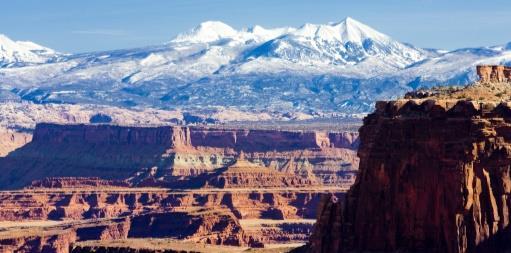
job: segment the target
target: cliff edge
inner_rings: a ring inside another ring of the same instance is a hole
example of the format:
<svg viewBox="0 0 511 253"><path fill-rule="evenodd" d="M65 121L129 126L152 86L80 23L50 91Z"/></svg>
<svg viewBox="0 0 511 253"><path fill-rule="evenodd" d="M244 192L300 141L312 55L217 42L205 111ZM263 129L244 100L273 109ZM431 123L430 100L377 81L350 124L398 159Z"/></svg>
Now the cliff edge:
<svg viewBox="0 0 511 253"><path fill-rule="evenodd" d="M510 214L511 202L511 105L508 93L511 89L508 79L492 72L484 74L480 82L463 88L408 95L408 99L377 103L375 112L367 116L360 131L360 147L358 153L360 160L359 175L355 183L349 191L344 202L326 198L322 201L317 225L311 238L308 250L312 252L447 252L452 253L479 252L504 252L511 248ZM490 66L490 71L506 70L506 68L494 68Z"/></svg>

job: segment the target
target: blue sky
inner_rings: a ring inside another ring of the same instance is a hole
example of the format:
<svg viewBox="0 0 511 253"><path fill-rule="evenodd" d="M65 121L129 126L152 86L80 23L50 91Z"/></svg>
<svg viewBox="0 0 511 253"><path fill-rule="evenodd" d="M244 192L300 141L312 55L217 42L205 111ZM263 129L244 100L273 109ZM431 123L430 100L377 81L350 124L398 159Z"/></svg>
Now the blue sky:
<svg viewBox="0 0 511 253"><path fill-rule="evenodd" d="M508 0L356 0L349 1L305 0L172 0L94 0L80 1L58 0L1 0L0 14L2 18L0 24L0 32L16 40L29 40L65 52L83 52L134 47L158 44L171 40L177 33L190 29L203 21L218 20L227 23L235 28L248 27L258 24L268 28L282 26L299 26L305 23L319 23L336 22L350 16L366 24L403 42L408 42L420 47L452 49L466 47L504 44L511 41L511 33L508 28L511 23L511 5Z"/></svg>

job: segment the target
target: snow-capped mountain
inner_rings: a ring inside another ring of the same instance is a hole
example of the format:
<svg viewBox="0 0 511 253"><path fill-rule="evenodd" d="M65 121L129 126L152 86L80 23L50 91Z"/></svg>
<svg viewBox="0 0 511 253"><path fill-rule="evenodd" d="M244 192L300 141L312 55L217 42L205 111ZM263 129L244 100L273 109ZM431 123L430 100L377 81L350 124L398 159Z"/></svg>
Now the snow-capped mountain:
<svg viewBox="0 0 511 253"><path fill-rule="evenodd" d="M33 64L37 64L46 63L50 61L55 59L59 54L53 50L48 48L29 41L14 41L10 39L6 36L0 33L0 67L16 67L29 65Z"/></svg>
<svg viewBox="0 0 511 253"><path fill-rule="evenodd" d="M218 21L208 21L200 24L196 27L187 32L178 35L170 42L175 44L182 43L188 44L199 43L206 43L217 42L223 40L231 40L241 42L263 42L291 32L295 30L295 28L287 27L272 29L266 29L260 26L255 26L251 28L246 28L238 31L228 25Z"/></svg>
<svg viewBox="0 0 511 253"><path fill-rule="evenodd" d="M475 79L475 65L485 63L511 63L511 45L448 51L418 48L398 41L350 17L340 22L327 24L306 24L298 28L286 27L269 29L258 26L238 30L218 21L205 22L162 45L131 49L65 55L29 42L14 42L4 36L0 38L0 59L9 59L0 61L0 96L11 96L42 103L73 103L181 109L190 111L224 108L255 112L303 113L314 116L361 113L371 111L375 100L392 98L419 87L448 84L467 84Z"/></svg>
<svg viewBox="0 0 511 253"><path fill-rule="evenodd" d="M426 58L427 53L422 50L401 43L361 23L350 18L348 18L339 23L327 25L321 25L307 24L293 31L271 40L254 49L247 54L247 57L257 58L261 57L278 58L300 63L305 64L346 65L355 65L367 60L372 59L379 63L388 65L392 67L403 68L410 64Z"/></svg>

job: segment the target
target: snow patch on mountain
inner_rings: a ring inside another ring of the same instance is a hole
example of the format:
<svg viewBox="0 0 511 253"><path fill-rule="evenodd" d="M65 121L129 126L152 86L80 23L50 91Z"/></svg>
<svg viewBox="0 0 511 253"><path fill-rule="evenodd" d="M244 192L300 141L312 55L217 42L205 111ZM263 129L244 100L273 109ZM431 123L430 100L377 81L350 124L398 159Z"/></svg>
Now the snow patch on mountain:
<svg viewBox="0 0 511 253"><path fill-rule="evenodd" d="M200 24L196 27L187 32L178 35L172 40L169 42L175 46L178 44L187 44L200 43L204 44L213 43L218 43L224 40L229 40L225 43L229 45L235 45L257 43L272 39L295 30L295 28L285 27L272 29L268 29L257 25L251 28L244 28L240 30L236 30L230 26L219 21L208 21Z"/></svg>
<svg viewBox="0 0 511 253"><path fill-rule="evenodd" d="M306 24L295 30L269 41L254 49L245 56L249 59L264 57L280 58L293 62L298 62L304 64L356 65L369 59L378 59L378 61L371 61L376 65L371 65L366 67L380 67L383 65L389 65L395 68L403 68L408 65L426 58L427 54L424 50L418 49L396 41L385 35L351 18L347 18L341 22L333 24L324 25Z"/></svg>
<svg viewBox="0 0 511 253"><path fill-rule="evenodd" d="M26 66L32 64L38 64L45 63L49 61L58 56L58 54L54 50L44 47L33 42L27 41L14 41L9 38L4 34L0 34L0 67Z"/></svg>
<svg viewBox="0 0 511 253"><path fill-rule="evenodd" d="M208 21L202 23L198 26L194 28L189 32L178 35L172 42L179 43L183 42L198 43L206 43L222 39L235 37L238 32L228 25L218 21Z"/></svg>
<svg viewBox="0 0 511 253"><path fill-rule="evenodd" d="M205 22L164 44L139 48L65 55L31 42L15 42L4 36L0 36L0 97L15 97L40 103L96 104L143 108L150 107L158 108L197 111L213 108L221 113L219 118L232 112L221 108L234 108L240 113L256 112L260 115L293 114L302 118L344 114L357 114L371 111L376 100L395 98L412 89L447 84L466 84L475 80L475 64L511 64L511 43L500 46L462 49L450 51L435 49L424 49L400 42L352 18L347 18L341 22L325 24L306 24L298 28L286 27L266 29L260 26L237 29L218 21Z"/></svg>

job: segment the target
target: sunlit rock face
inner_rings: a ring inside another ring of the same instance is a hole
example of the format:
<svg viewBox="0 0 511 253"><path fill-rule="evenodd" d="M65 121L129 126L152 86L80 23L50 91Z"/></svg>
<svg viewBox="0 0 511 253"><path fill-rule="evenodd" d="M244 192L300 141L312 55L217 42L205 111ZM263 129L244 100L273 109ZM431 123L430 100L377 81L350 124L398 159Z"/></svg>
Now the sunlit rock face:
<svg viewBox="0 0 511 253"><path fill-rule="evenodd" d="M12 131L5 129L0 127L0 157L3 157L7 155L11 152L20 147L31 141L31 135L29 134Z"/></svg>
<svg viewBox="0 0 511 253"><path fill-rule="evenodd" d="M233 164L242 152L247 161L275 172L288 173L297 176L310 184L349 185L353 182L358 163L355 151L358 145L357 135L352 133L302 132L271 130L210 129L206 128L166 126L158 127L127 127L108 125L73 125L39 124L36 128L31 142L0 160L0 167L5 173L0 176L0 188L17 188L29 185L32 181L52 177L97 177L102 179L127 181L131 186L159 186L200 187L205 185L206 174L218 172Z"/></svg>
<svg viewBox="0 0 511 253"><path fill-rule="evenodd" d="M286 243L300 243L306 241L312 230L320 198L326 191L342 198L345 190L353 183L358 163L355 150L358 146L358 134L339 132L230 129L174 126L142 127L107 125L74 125L40 124L35 129L31 141L0 159L0 188L9 190L0 191L0 251L33 252L43 248L45 252L73 252L79 248L75 244L95 240L104 244L114 239L135 242L137 238L161 238L205 244L250 247ZM12 226L19 223L24 226Z"/></svg>
<svg viewBox="0 0 511 253"><path fill-rule="evenodd" d="M490 101L484 98L479 101L468 101L464 99L440 99L432 97L423 99L411 99L377 103L375 112L366 117L360 132L360 167L358 179L348 193L344 202L333 199L324 199L316 230L311 239L310 250L314 252L364 252L368 251L387 252L500 252L510 247L509 240L511 234L509 230L511 181L510 177L511 155L511 105L507 102ZM466 90L476 89L477 85Z"/></svg>

